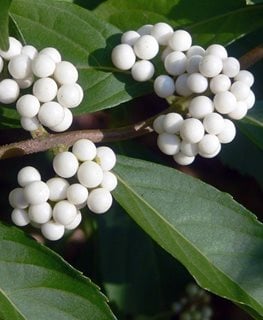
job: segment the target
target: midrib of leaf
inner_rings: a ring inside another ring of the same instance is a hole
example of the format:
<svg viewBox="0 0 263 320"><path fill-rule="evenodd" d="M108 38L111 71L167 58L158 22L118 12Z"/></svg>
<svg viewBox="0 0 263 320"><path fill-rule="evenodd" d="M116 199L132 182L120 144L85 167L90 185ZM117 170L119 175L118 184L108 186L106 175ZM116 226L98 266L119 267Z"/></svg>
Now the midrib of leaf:
<svg viewBox="0 0 263 320"><path fill-rule="evenodd" d="M241 290L243 294L256 304L261 310L262 306L254 297L249 294L236 282L227 274L222 270L210 262L208 258L193 244L182 234L178 230L173 227L173 225L162 217L157 210L156 210L147 202L127 183L117 174L115 173L118 178L118 181L122 183L131 193L136 200L137 201L141 202L152 211L153 211L157 218L163 221L165 226L170 228L167 230L170 232L172 237L176 239L174 235L183 240L188 246L192 248L205 260L207 264L211 266L214 271L216 277L218 277L218 274L225 278ZM185 257L198 271L200 273L209 281L211 281L202 270L204 270L198 266L194 264L188 258L186 254ZM157 239L153 237L158 243L158 237L159 239L158 233L154 230L155 225L144 216L145 221L150 224L155 234ZM181 247L181 252L184 253L183 244L182 246L176 241L177 246ZM231 300L239 304L240 304L240 301L236 300L231 297ZM229 290L228 285L224 285L225 287L225 291L228 292ZM171 233L171 228L174 232L175 233ZM185 265L186 268L189 269L189 267ZM116 197L117 202L119 197ZM205 288L210 291L210 288ZM223 204L220 202L221 206ZM135 220L136 222L136 217ZM219 292L214 292L217 293Z"/></svg>
<svg viewBox="0 0 263 320"><path fill-rule="evenodd" d="M26 320L26 317L22 314L20 310L18 310L16 306L7 294L0 288L0 294L5 297L5 298L15 310L18 314L19 316L24 317L22 318Z"/></svg>
<svg viewBox="0 0 263 320"><path fill-rule="evenodd" d="M263 128L263 124L262 121L258 121L255 117L247 116L244 118L244 122L246 122L247 119L250 124L255 124L259 127Z"/></svg>

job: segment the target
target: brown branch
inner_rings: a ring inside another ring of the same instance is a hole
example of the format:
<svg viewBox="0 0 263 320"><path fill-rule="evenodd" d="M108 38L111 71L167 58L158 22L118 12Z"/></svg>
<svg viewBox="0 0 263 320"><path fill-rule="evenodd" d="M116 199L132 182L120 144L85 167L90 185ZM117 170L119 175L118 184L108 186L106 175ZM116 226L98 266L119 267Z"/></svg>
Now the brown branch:
<svg viewBox="0 0 263 320"><path fill-rule="evenodd" d="M0 159L15 157L44 151L61 146L69 147L73 145L74 142L82 138L87 138L94 142L110 142L131 139L152 132L153 130L151 126L153 121L156 116L155 116L146 120L133 125L114 129L98 130L81 130L73 131L57 134L50 134L22 141L0 146ZM263 58L263 45L261 45L248 52L239 59L240 63L242 69L247 69L259 61ZM172 102L172 106L164 112L168 112L176 106ZM179 108L185 98L178 98L182 100L178 104Z"/></svg>
<svg viewBox="0 0 263 320"><path fill-rule="evenodd" d="M133 125L128 126L115 129L101 130L84 130L70 131L59 134L50 134L44 137L34 139L30 139L1 146L0 149L0 159L4 159L14 157L45 151L55 147L62 146L70 147L78 140L82 138L86 138L94 142L109 142L116 141L125 140L137 137L153 131L152 127L151 129L152 117L146 121L140 122Z"/></svg>
<svg viewBox="0 0 263 320"><path fill-rule="evenodd" d="M242 69L246 69L250 67L258 62L263 59L263 44L262 44L258 46L249 51L245 54L239 59L240 63Z"/></svg>

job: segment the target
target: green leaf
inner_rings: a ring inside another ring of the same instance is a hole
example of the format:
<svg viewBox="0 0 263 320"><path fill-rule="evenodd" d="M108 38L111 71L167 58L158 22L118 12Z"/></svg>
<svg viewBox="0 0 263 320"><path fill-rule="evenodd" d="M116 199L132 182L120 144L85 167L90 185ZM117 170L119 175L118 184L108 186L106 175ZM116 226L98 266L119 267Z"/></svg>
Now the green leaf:
<svg viewBox="0 0 263 320"><path fill-rule="evenodd" d="M114 195L117 201L128 213L151 237L185 266L195 278L201 286L214 293L255 310L258 320L263 317L263 289L261 282L263 275L263 257L262 253L263 237L263 230L262 226L251 213L232 199L232 197L196 179L186 175L176 170L148 162L119 156L115 172L118 177L119 183Z"/></svg>
<svg viewBox="0 0 263 320"><path fill-rule="evenodd" d="M107 215L102 215L96 219L98 224L99 252L100 275L103 282L103 286L108 297L113 305L117 306L119 311L124 315L133 314L150 313L154 314L160 310L161 302L161 278L159 272L157 258L153 242L125 213L117 204Z"/></svg>
<svg viewBox="0 0 263 320"><path fill-rule="evenodd" d="M136 83L129 74L121 72L114 68L111 62L111 53L112 49L119 41L120 30L98 18L92 13L76 5L59 1L43 0L14 0L11 9L11 15L26 43L34 45L39 49L48 46L54 46L61 52L64 60L68 60L74 63L79 68L79 81L85 92L85 97L83 103L78 108L74 109L74 113L78 113L91 112L112 107L129 100L133 97L145 94L151 90L149 84Z"/></svg>
<svg viewBox="0 0 263 320"><path fill-rule="evenodd" d="M178 0L174 1L165 0L161 1L133 0L134 1L125 0L121 1L115 0L108 0L95 9L95 13L107 21L117 26L123 30L137 29L144 24L155 23L163 21L170 22L173 26L173 27L186 25L191 23L210 18L212 16L226 13L227 11L239 8L245 5L244 0L227 0L210 2L210 0L197 1L193 0L183 1ZM127 12L129 12L129 19L127 19Z"/></svg>
<svg viewBox="0 0 263 320"><path fill-rule="evenodd" d="M238 126L243 133L256 145L261 149L263 149L263 101L261 101L256 103L256 105L249 113L246 117L237 123Z"/></svg>
<svg viewBox="0 0 263 320"><path fill-rule="evenodd" d="M228 44L241 37L263 26L262 16L263 14L263 5L249 6L228 12L224 14L212 17L206 20L198 22L194 24L187 27L188 31L192 32L195 42L204 45L208 45L214 43Z"/></svg>
<svg viewBox="0 0 263 320"><path fill-rule="evenodd" d="M0 49L5 50L7 50L9 45L8 38L8 21L9 23L8 14L9 9L12 0L1 0L0 7Z"/></svg>
<svg viewBox="0 0 263 320"><path fill-rule="evenodd" d="M19 119L20 118L15 108L10 107L2 105L0 107L0 129L7 128L12 128L21 127Z"/></svg>
<svg viewBox="0 0 263 320"><path fill-rule="evenodd" d="M115 318L106 303L105 298L91 281L69 265L59 256L47 248L27 236L21 231L16 228L6 226L0 223L0 316L1 320L44 320L51 319L58 320L89 319L107 320Z"/></svg>

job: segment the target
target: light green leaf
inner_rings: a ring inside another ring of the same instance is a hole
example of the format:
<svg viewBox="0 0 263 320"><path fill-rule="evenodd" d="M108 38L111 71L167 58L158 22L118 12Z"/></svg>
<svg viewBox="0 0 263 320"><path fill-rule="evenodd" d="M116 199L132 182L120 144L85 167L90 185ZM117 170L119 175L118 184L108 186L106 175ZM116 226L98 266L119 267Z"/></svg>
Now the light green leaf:
<svg viewBox="0 0 263 320"><path fill-rule="evenodd" d="M137 83L131 79L129 74L121 72L114 68L111 62L111 53L112 49L119 41L120 30L98 18L92 13L76 5L59 1L45 0L14 0L11 8L11 15L26 43L34 45L39 49L48 46L53 46L59 49L62 54L64 60L68 60L74 63L79 68L79 81L85 92L85 97L83 103L78 108L74 109L74 113L78 113L91 112L115 106L136 96L143 95L151 90L149 84L145 84Z"/></svg>
<svg viewBox="0 0 263 320"><path fill-rule="evenodd" d="M9 49L8 48L9 43L8 42L8 21L9 23L8 14L9 8L11 4L12 0L1 0L0 7L0 49L5 50Z"/></svg>
<svg viewBox="0 0 263 320"><path fill-rule="evenodd" d="M257 314L257 319L262 319L263 313L263 288L261 284L263 275L263 256L262 252L263 240L263 227L250 212L234 201L232 197L196 179L186 175L174 169L143 161L120 156L115 171L119 180L118 187L114 193L115 198L134 220L157 242L184 265L196 279L200 285L208 290L254 310Z"/></svg>
<svg viewBox="0 0 263 320"><path fill-rule="evenodd" d="M19 119L20 118L15 108L10 107L2 105L0 107L0 129L7 128L12 128L21 127Z"/></svg>
<svg viewBox="0 0 263 320"><path fill-rule="evenodd" d="M58 320L89 319L106 320L115 319L106 303L106 299L92 282L70 266L59 256L50 250L31 239L18 229L0 224L0 316L1 320L45 320L49 319Z"/></svg>

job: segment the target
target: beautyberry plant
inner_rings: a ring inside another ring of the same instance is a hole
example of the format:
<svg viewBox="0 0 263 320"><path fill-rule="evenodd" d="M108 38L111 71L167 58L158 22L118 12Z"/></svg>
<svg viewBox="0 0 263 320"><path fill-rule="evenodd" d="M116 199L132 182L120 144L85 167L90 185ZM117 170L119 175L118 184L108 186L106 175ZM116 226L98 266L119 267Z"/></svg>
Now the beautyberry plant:
<svg viewBox="0 0 263 320"><path fill-rule="evenodd" d="M0 126L1 191L0 254L0 318L4 320L66 319L203 320L230 318L241 319L263 319L262 256L263 229L261 225L263 172L261 168L262 158L262 50L259 39L261 34L263 5L241 0L231 0L208 4L204 1L175 2L112 0L91 2L46 0L3 0L0 5ZM234 303L227 305L226 298Z"/></svg>

